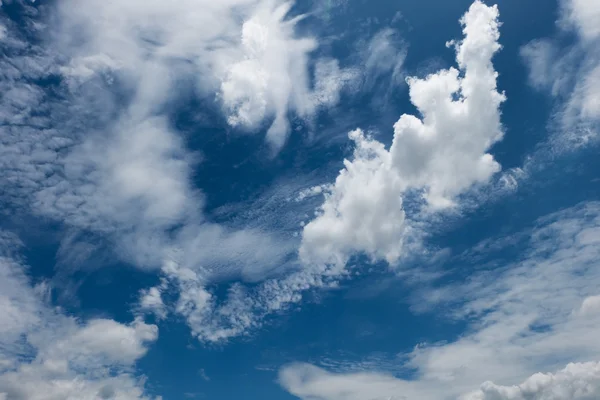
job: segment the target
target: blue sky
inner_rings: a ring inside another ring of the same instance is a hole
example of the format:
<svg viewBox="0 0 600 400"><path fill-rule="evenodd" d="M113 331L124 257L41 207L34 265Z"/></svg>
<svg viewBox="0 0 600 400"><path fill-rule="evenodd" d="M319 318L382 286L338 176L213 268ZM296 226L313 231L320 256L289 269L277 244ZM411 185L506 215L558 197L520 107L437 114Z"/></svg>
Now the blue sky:
<svg viewBox="0 0 600 400"><path fill-rule="evenodd" d="M2 0L0 18L0 399L74 399L457 400L588 400L600 398L600 160L600 3L596 0L490 1L236 0L130 0L113 3L99 0Z"/></svg>

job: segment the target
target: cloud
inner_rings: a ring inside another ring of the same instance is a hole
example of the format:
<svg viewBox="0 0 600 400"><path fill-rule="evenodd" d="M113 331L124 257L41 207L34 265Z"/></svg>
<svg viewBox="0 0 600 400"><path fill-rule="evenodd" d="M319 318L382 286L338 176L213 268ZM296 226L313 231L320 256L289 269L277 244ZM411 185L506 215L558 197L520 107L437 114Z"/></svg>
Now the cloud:
<svg viewBox="0 0 600 400"><path fill-rule="evenodd" d="M280 370L279 382L293 394L301 398L320 400L340 399L351 400L383 400L451 398L439 393L437 397L423 386L419 393L409 384L405 384L391 376L377 374L361 373L342 375L331 374L319 368L304 364L295 364ZM600 395L600 364L595 362L573 363L556 373L536 373L518 386L500 386L487 381L479 390L460 397L461 400L594 400Z"/></svg>
<svg viewBox="0 0 600 400"><path fill-rule="evenodd" d="M404 213L401 196L404 186L392 167L391 155L387 152L382 144L366 137L362 131L356 130L349 135L355 142L354 161L345 161L346 168L340 174L320 210L320 215L304 227L300 256L307 263L326 263L342 265L346 263L348 255L355 251L364 251L376 258L384 258L393 263L400 255L401 244L405 234Z"/></svg>
<svg viewBox="0 0 600 400"><path fill-rule="evenodd" d="M580 316L592 316L600 313L600 294L595 296L590 296L585 299L582 303L579 312Z"/></svg>
<svg viewBox="0 0 600 400"><path fill-rule="evenodd" d="M600 28L597 23L600 19L600 5L596 2L592 0L567 0L563 2L563 23L570 23L576 28L581 36L584 40L593 40L600 37Z"/></svg>
<svg viewBox="0 0 600 400"><path fill-rule="evenodd" d="M296 252L298 240L289 235L275 235L265 226L227 226L210 222L203 212L204 196L193 184L193 170L198 160L172 122L172 108L180 96L218 97L231 123L255 127L275 118L267 137L276 148L282 146L288 133L288 112L309 120L320 109L337 105L342 90L356 80L357 70L342 68L335 59L326 58L315 61L314 76L310 76L311 52L317 45L316 39L299 37L294 30L300 17L291 16L289 2L236 0L199 2L186 0L169 5L161 1L106 2L93 0L80 7L77 0L68 0L37 11L28 3L21 4L39 19L27 19L21 28L11 25L3 42L7 51L2 55L1 154L3 203L21 213L61 224L68 233L61 244L61 261L86 266L86 257L114 257L143 269L158 270L171 263L197 276L196 291L203 294L211 283L232 278L259 280L278 267L287 267ZM233 290L229 300L212 307L220 317L203 329L205 337L223 337L206 331L224 321L235 326L225 336L241 334L265 314L281 308L285 303L299 298L296 291L323 284L322 267L314 267L312 272L266 281L256 291L257 300L246 305L234 301L240 288ZM197 326L190 308L161 304L163 289L159 287L142 292L138 310L147 310L164 319L167 311L180 310ZM227 316L238 309L249 315L238 321ZM179 285L180 279L166 272L165 278ZM37 45L30 45L31 38L43 38Z"/></svg>
<svg viewBox="0 0 600 400"><path fill-rule="evenodd" d="M598 389L598 364L585 362L600 359L600 347L596 338L600 315L596 308L599 279L600 203L588 202L547 216L539 220L532 229L515 234L515 240L526 244L527 249L517 261L491 268L485 267L490 260L485 258L474 261L483 265L460 283L441 283L433 287L423 288L416 293L413 301L423 309L431 310L467 324L467 328L459 338L451 342L418 344L410 353L403 355L405 360L400 367L414 372L414 379L402 379L374 371L370 373L335 374L304 364L293 364L281 370L281 383L290 392L304 399L424 399L457 398L464 395L466 399L594 399ZM514 241L501 238L474 249L479 254L482 248L502 249L513 245ZM574 363L554 375L535 374L539 371L558 371L569 362ZM501 386L520 382L532 377L519 387ZM488 257L498 254L495 249Z"/></svg>
<svg viewBox="0 0 600 400"><path fill-rule="evenodd" d="M555 143L553 147L556 153L582 146L594 141L598 138L598 124L600 120L600 104L598 100L600 92L600 69L598 65L600 58L600 53L597 49L600 39L600 9L596 2L584 0L562 0L561 5L561 16L558 26L562 32L574 32L577 36L575 42L564 45L559 37L534 40L523 47L521 53L529 69L529 80L532 86L538 89L547 91L556 99L557 110L552 122L551 130L557 131L552 139Z"/></svg>
<svg viewBox="0 0 600 400"><path fill-rule="evenodd" d="M457 60L462 73L455 69L444 70L423 80L410 78L411 98L424 115L423 121L405 114L395 126L395 140L389 151L380 143L357 130L350 133L350 137L356 144L353 161L345 161L345 168L338 177L334 185L322 187L326 199L316 219L305 225L300 250L300 264L283 276L276 276L249 288L239 284L231 285L226 298L220 299L209 290L211 270L190 267L185 250L170 257L163 267L163 275L180 296L170 308L185 318L194 335L203 341L221 341L248 333L261 326L266 315L279 312L300 301L304 292L311 289L336 287L339 281L350 272L344 267L352 253L364 251L374 259L382 258L392 263L400 257L405 236L413 236L406 241L414 240L418 233L413 235L405 221L402 197L408 190L423 190L428 203L434 207L448 206L452 198L479 182L484 183L500 167L485 151L502 136L498 107L505 97L496 91L496 74L490 61L498 48L498 10L476 1L462 20L465 36L464 40L456 44ZM409 163L404 156L409 153L424 156ZM156 287L162 294L168 289ZM276 246L257 246L257 248L268 248ZM301 193L301 197L312 193Z"/></svg>
<svg viewBox="0 0 600 400"><path fill-rule="evenodd" d="M430 75L424 79L408 78L411 101L423 116L422 120L404 113L394 126L394 139L389 151L380 143L357 129L349 134L355 145L353 160L344 160L344 166L335 183L328 188L325 201L315 219L305 226L300 254L305 263L329 263L344 264L352 253L363 252L375 259L384 259L391 263L398 260L402 252L402 242L407 230L402 199L409 190L421 191L429 206L437 210L453 205L453 198L465 191L475 184L487 182L492 175L500 170L500 166L487 151L503 136L499 108L505 97L496 90L496 74L492 65L492 57L499 49L498 12L496 7L488 7L476 1L461 20L465 36L462 41L455 43L457 62L460 70L453 68Z"/></svg>
<svg viewBox="0 0 600 400"><path fill-rule="evenodd" d="M293 21L281 20L288 11L269 2L260 4L238 1L201 4L185 0L172 7L159 1L122 4L93 1L82 8L68 1L45 9L47 20L24 24L24 32L11 28L5 41L0 84L4 93L0 109L2 122L1 165L6 172L0 179L5 189L1 195L6 207L64 224L70 234L62 243L61 253L96 254L82 250L78 238L92 235L108 245L112 255L140 268L159 269L172 252L189 252L180 261L190 268L202 264L218 277L223 270L229 276L239 275L242 269L274 268L293 250L291 242L258 228L247 231L210 223L203 213L204 198L192 181L193 169L199 161L197 154L187 149L182 133L173 126L170 103L176 96L189 94L181 88L181 79L205 94L220 87L219 77L200 73L206 69L218 72L235 62L241 42L241 28L237 17L249 18L260 9L262 17L277 17L273 23L287 26L283 34L293 34ZM29 39L43 34L48 37L38 45L28 45ZM235 14L238 6L243 6L244 15ZM291 63L300 69L305 64ZM78 266L85 262L77 256Z"/></svg>
<svg viewBox="0 0 600 400"><path fill-rule="evenodd" d="M108 4L94 0L85 7L77 7L77 0L62 2L58 9L59 40L72 56L72 71L88 71L99 64L85 61L104 59L103 66L115 66L133 82L145 82L146 95L168 99L175 80L182 81L182 76L203 96L217 96L222 104L228 123L253 132L258 131L265 122L269 124L266 137L276 151L283 146L289 133L288 111L302 118L310 118L316 111L315 95L312 88L313 78L310 74L311 54L319 45L315 38L298 36L294 27L303 16L292 16L290 11L294 2L275 0L229 0L220 2L183 0L169 5L158 0ZM75 31L81 39L75 44L70 38Z"/></svg>
<svg viewBox="0 0 600 400"><path fill-rule="evenodd" d="M573 363L568 365L562 370L554 374L537 373L518 386L499 386L489 382L485 383L480 390L464 397L464 400L572 400L591 400L600 397L600 363L590 362L588 363Z"/></svg>
<svg viewBox="0 0 600 400"><path fill-rule="evenodd" d="M277 149L282 147L290 130L287 113L290 108L296 110L301 117L313 112L307 67L308 63L308 55L318 46L314 39L295 39L293 31L295 20L284 21L291 7L291 3L287 2L273 8L272 1L260 6L251 18L244 22L242 29L242 59L232 64L229 68L226 77L221 85L221 93L224 104L231 114L228 119L232 126L240 125L250 128L256 128L266 116L274 115L274 120L267 132L267 140Z"/></svg>
<svg viewBox="0 0 600 400"><path fill-rule="evenodd" d="M390 81L392 86L403 83L404 77L403 68L407 53L407 46L398 36L397 32L390 28L384 28L376 34L367 44L365 48L363 57L365 66L365 86L371 87L383 76L390 74Z"/></svg>
<svg viewBox="0 0 600 400"><path fill-rule="evenodd" d="M33 287L26 273L26 268L18 259L19 243L16 237L2 232L4 240L0 241L0 274L1 278L0 303L1 314L0 332L0 399L71 399L90 398L151 399L145 393L143 381L134 376L136 361L146 354L148 345L157 339L158 331L156 326L147 324L138 319L126 325L109 319L93 319L85 322L66 315L48 303L48 288L43 282Z"/></svg>
<svg viewBox="0 0 600 400"><path fill-rule="evenodd" d="M407 390L411 392L402 381L388 375L372 373L336 374L329 373L322 369L306 364L291 364L279 370L279 383L292 394L302 399L321 400L394 400L417 398L407 396Z"/></svg>

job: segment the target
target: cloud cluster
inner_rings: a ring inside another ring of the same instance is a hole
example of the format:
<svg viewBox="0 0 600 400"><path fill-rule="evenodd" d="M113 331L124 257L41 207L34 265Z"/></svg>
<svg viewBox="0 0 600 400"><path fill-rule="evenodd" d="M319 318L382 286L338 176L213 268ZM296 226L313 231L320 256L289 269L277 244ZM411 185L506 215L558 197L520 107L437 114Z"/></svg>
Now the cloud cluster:
<svg viewBox="0 0 600 400"><path fill-rule="evenodd" d="M16 237L2 232L0 236L0 372L0 399L76 399L93 398L130 400L151 398L145 394L143 379L135 377L135 362L146 354L148 344L157 340L158 328L137 319L127 325L108 319L95 319L83 322L67 315L49 305L49 287L43 283L33 286L26 274L26 267L19 261L18 254L20 243Z"/></svg>
<svg viewBox="0 0 600 400"><path fill-rule="evenodd" d="M6 207L61 223L69 232L61 244L61 253L81 266L105 242L112 255L137 267L157 270L171 262L197 276L199 289L222 278L256 276L283 265L296 250L297 239L273 234L260 227L235 229L207 221L203 213L204 197L192 181L193 168L198 161L197 155L188 150L182 134L172 125L172 106L181 96L218 97L230 124L256 130L263 122L272 123L267 135L274 148L282 147L289 131L288 113L309 118L321 108L337 104L340 91L357 76L355 71L341 68L335 59L323 59L316 62L313 76L309 76L310 54L318 45L315 39L298 37L294 29L299 19L290 15L291 2L235 0L221 2L184 0L171 4L159 1L107 2L93 0L82 7L77 0L69 0L38 10L25 2L26 15L38 15L37 20L26 17L22 28L7 20L3 38L0 112L2 141L0 147L3 191L0 196ZM157 310L162 304L160 288L145 291L139 309ZM176 307L194 325L192 315L185 307ZM181 298L190 297L183 284ZM210 325L218 332L219 318ZM165 278L182 282L168 272ZM168 306L156 314L165 317ZM29 45L31 38L40 39L36 45ZM206 333L206 337L222 337L218 334Z"/></svg>
<svg viewBox="0 0 600 400"><path fill-rule="evenodd" d="M355 143L354 159L344 161L345 167L332 186L312 190L325 192L325 200L316 218L304 227L300 252L301 268L282 277L271 278L251 288L233 284L226 299L221 302L205 288L208 281L206 271L196 271L174 258L163 270L166 278L180 292L179 300L170 307L185 317L192 330L201 340L220 341L242 334L261 325L263 318L301 300L303 293L309 289L335 287L348 272L345 265L352 253L365 252L374 259L384 259L393 264L402 255L402 242L410 228L405 220L402 197L408 190L421 190L428 204L435 209L452 205L452 199L475 184L486 182L500 167L486 151L502 137L499 107L505 97L496 90L496 74L492 65L492 57L500 47L498 43L498 9L476 1L461 21L466 38L455 45L459 70L452 68L421 79L409 78L411 99L423 115L423 120L405 114L395 125L395 138L390 150L358 129L349 135ZM163 292L169 288L157 287L152 293ZM151 302L147 292L143 301ZM302 197L312 193L300 193Z"/></svg>
<svg viewBox="0 0 600 400"><path fill-rule="evenodd" d="M266 138L276 150L282 147L289 132L288 112L292 112L303 118L309 118L319 105L318 97L313 89L313 80L320 78L310 76L311 54L319 45L314 38L297 36L295 26L301 17L289 15L293 2L277 0L232 0L217 2L184 0L169 4L159 1L134 1L127 4L93 1L80 8L75 0L60 3L58 15L61 28L58 39L73 57L71 63L73 72L91 71L95 68L117 68L135 84L142 85L146 96L154 96L155 107L160 107L160 101L170 98L174 89L183 89L178 83L186 82L204 95L212 93L220 99L230 125L256 131L265 121L270 124ZM76 31L80 39L76 44L71 38Z"/></svg>
<svg viewBox="0 0 600 400"><path fill-rule="evenodd" d="M203 266L217 277L225 269L230 276L238 274L242 268L275 268L293 249L292 241L274 236L260 228L238 230L207 222L203 212L204 198L192 181L193 169L199 158L187 149L183 134L173 127L170 102L189 94L183 87L196 88L198 96L217 93L227 78L226 70L244 57L242 48L255 38L243 39L243 20L252 21L251 25L270 22L265 40L277 42L279 47L295 39L294 22L287 17L289 7L278 2L221 2L217 4L182 1L170 6L162 2L105 3L92 1L81 7L75 2L67 1L39 11L45 21L26 19L21 28L8 20L3 46L0 83L3 93L0 106L1 128L0 165L5 172L0 179L4 189L0 195L6 210L14 208L61 223L71 232L61 245L62 254L77 253L76 248L91 248L95 245L80 242L91 232L97 242L107 242L112 254L138 267L159 269L172 253L186 254L178 260L188 267ZM319 72L318 82L334 79L340 70L334 62L328 72ZM299 60L279 60L291 68L306 69L309 61L303 58ZM334 98L340 85L318 89ZM307 102L312 104L317 92L306 89ZM290 92L279 96L278 105L282 104L282 96L299 97ZM282 89L269 83L267 92ZM28 44L31 38L39 39L35 45Z"/></svg>
<svg viewBox="0 0 600 400"><path fill-rule="evenodd" d="M516 234L514 239L500 238L497 242L484 244L501 250L517 241L528 245L520 260L492 269L481 268L462 283L448 283L420 290L413 300L420 309L437 311L468 324L465 333L455 341L440 343L422 343L406 356L403 366L415 372L415 379L405 380L378 373L336 374L305 364L293 364L281 370L281 384L292 393L304 399L424 399L452 398L479 399L548 399L559 400L596 398L599 389L598 364L585 362L600 359L600 348L597 338L597 328L600 318L598 305L600 222L600 203L590 202L544 217L530 230ZM539 371L559 371L568 362L576 363L553 375L535 374ZM520 386L503 386L522 381L532 376Z"/></svg>
<svg viewBox="0 0 600 400"><path fill-rule="evenodd" d="M458 67L440 71L423 79L408 78L411 101L422 115L422 119L404 113L394 126L394 139L390 149L386 150L383 144L357 130L349 134L355 145L353 159L344 161L345 167L325 194L325 200L316 218L304 227L300 255L305 263L329 263L344 264L352 253L363 252L375 259L384 259L391 263L397 261L402 253L402 244L407 228L402 201L408 191L421 191L428 205L435 209L452 206L454 198L475 184L487 182L492 175L500 170L500 166L488 152L491 146L503 137L500 121L500 106L505 97L496 88L497 74L492 65L492 58L499 49L498 9L476 1L462 19L464 40L454 43Z"/></svg>

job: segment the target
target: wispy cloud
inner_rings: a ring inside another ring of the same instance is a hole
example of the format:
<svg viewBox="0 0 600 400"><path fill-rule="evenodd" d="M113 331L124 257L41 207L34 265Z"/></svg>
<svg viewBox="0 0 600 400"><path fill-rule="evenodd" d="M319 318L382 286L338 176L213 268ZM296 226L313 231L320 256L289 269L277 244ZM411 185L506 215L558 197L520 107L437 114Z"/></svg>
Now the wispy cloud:
<svg viewBox="0 0 600 400"><path fill-rule="evenodd" d="M563 152L596 141L598 137L598 126L600 119L600 104L598 100L600 93L600 53L598 49L600 34L598 27L600 23L600 9L595 1L584 0L562 0L561 5L561 17L557 27L564 32L573 32L576 36L576 41L565 46L559 38L544 38L532 41L522 48L522 55L530 70L529 75L530 83L536 88L547 91L557 99L557 110L550 127L555 132L552 145L555 152Z"/></svg>
<svg viewBox="0 0 600 400"><path fill-rule="evenodd" d="M427 303L437 311L469 323L469 328L458 340L447 343L424 343L416 346L402 366L416 371L415 380L403 380L388 376L369 373L349 374L333 374L312 366L301 364L291 365L281 370L281 382L288 390L302 398L333 399L350 398L363 399L408 398L422 399L455 398L465 393L467 399L515 399L526 398L541 399L553 392L556 399L593 398L598 389L597 364L584 362L600 359L600 350L596 338L596 328L600 317L595 306L600 277L598 273L600 230L600 204L585 203L542 218L533 229L519 234L528 244L528 249L519 261L502 266L473 273L465 283L443 285L433 291L425 290L414 302ZM482 382L492 381L506 385L515 384L529 378L521 387L502 387L488 382L478 389ZM533 375L539 371L560 371L553 375ZM502 238L499 246L510 246L510 242ZM568 362L581 363L570 365L561 371ZM578 386L586 389L577 392Z"/></svg>

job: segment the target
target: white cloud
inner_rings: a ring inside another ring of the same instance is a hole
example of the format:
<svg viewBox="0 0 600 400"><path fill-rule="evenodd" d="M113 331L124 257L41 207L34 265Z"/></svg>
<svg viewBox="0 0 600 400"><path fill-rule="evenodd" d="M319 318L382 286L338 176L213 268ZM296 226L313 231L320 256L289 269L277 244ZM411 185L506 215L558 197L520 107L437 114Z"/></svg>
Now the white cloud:
<svg viewBox="0 0 600 400"><path fill-rule="evenodd" d="M392 376L374 373L335 374L329 373L322 369L306 364L291 364L279 370L279 383L292 394L302 399L321 400L395 400L427 397L410 397L410 393L415 394L414 390L410 389L406 384Z"/></svg>
<svg viewBox="0 0 600 400"><path fill-rule="evenodd" d="M312 107L307 66L309 53L318 46L314 39L294 39L294 20L285 21L292 4L287 2L274 7L273 1L263 3L243 25L241 38L243 58L229 66L227 75L220 88L225 106L230 110L229 122L233 125L242 125L253 129L267 116L274 115L274 120L267 133L267 139L277 149L282 147L290 129L287 114L289 109L295 109L301 117L313 111Z"/></svg>
<svg viewBox="0 0 600 400"><path fill-rule="evenodd" d="M179 1L170 5L158 0L109 3L96 0L86 3L86 7L77 7L77 0L70 0L60 4L58 12L61 30L59 38L67 52L73 56L73 63L69 70L78 76L87 75L94 68L118 67L120 73L136 84L145 80L145 94L154 97L154 101L168 99L174 80L193 82L203 96L214 94L220 98L229 123L255 132L265 122L270 123L266 137L274 148L278 149L284 144L289 132L288 111L306 119L316 111L316 107L309 68L311 52L319 46L315 38L297 36L294 27L301 17L289 15L293 2L280 0ZM75 31L82 41L74 43L71 38Z"/></svg>
<svg viewBox="0 0 600 400"><path fill-rule="evenodd" d="M1 314L0 357L0 398L15 399L49 400L106 398L121 399L150 399L144 392L143 381L134 376L135 362L146 354L148 345L157 339L158 331L156 326L147 324L137 319L128 325L107 319L94 319L83 323L62 313L47 303L45 285L31 286L24 266L18 261L18 243L13 236L8 239L0 241L0 273L1 278L0 302ZM0 237L8 238L4 233Z"/></svg>
<svg viewBox="0 0 600 400"><path fill-rule="evenodd" d="M163 301L162 296L162 290L166 289L162 285L157 287L151 287L151 288L142 290L140 294L139 307L141 312L146 313L154 314L158 319L162 319L166 318L167 314L166 306Z"/></svg>
<svg viewBox="0 0 600 400"><path fill-rule="evenodd" d="M340 95L345 88L355 88L359 75L358 69L348 68L340 68L338 60L333 59L320 59L315 66L315 85L313 95L313 101L314 107L324 107L324 108L336 106L340 100Z"/></svg>
<svg viewBox="0 0 600 400"><path fill-rule="evenodd" d="M102 237L118 257L139 267L159 269L173 251L187 252L181 261L187 267L205 266L214 275L238 276L245 270L275 268L294 249L292 241L282 236L276 237L260 226L250 230L229 228L207 222L203 214L203 197L192 183L192 170L199 158L186 148L182 135L171 125L167 105L180 87L178 81L201 79L203 69L218 61L223 69L237 57L237 34L241 32L234 8L243 4L239 1L199 4L187 1L168 6L165 2L109 3L93 1L81 8L72 2L57 3L56 16L43 31L52 33L45 43L49 47L31 46L15 32L10 31L10 51L3 56L1 83L4 94L0 109L2 138L0 164L5 172L0 179L5 189L1 198L13 208L64 223L71 232L60 252L66 254L78 246L78 231L89 232ZM53 91L33 83L67 73L65 84ZM202 90L218 90L218 79L211 75ZM198 62L192 72L181 66L188 57ZM246 17L256 10L253 6L243 12ZM264 5L265 18L274 10ZM291 30L292 22L277 20ZM200 57L209 51L212 57ZM73 37L81 38L75 45Z"/></svg>
<svg viewBox="0 0 600 400"><path fill-rule="evenodd" d="M422 190L425 199L432 208L442 208L451 206L455 197L477 183L484 183L501 168L487 150L502 137L499 107L505 97L496 90L496 74L492 65L492 57L499 50L498 11L496 7L488 7L476 1L461 20L465 38L456 44L456 58L460 71L454 68L443 70L424 79L409 78L410 98L423 116L422 120L410 115L403 115L394 126L394 141L389 151L380 143L359 130L349 133L356 146L352 160L344 160L345 169L341 171L335 183L326 191L326 199L316 219L307 224L304 230L300 255L305 263L331 263L344 264L353 252L364 252L375 259L385 259L392 264L402 255L402 243L407 227L401 200L408 190Z"/></svg>
<svg viewBox="0 0 600 400"><path fill-rule="evenodd" d="M548 90L557 100L558 108L553 123L558 122L553 147L556 152L577 148L598 139L600 116L600 69L598 65L600 61L600 52L598 51L600 39L600 6L593 0L562 0L560 28L567 31L574 30L577 35L575 42L566 47L562 46L559 39L549 39L534 40L522 48L522 55L529 68L529 81L535 88Z"/></svg>
<svg viewBox="0 0 600 400"><path fill-rule="evenodd" d="M557 68L556 60L558 51L552 42L547 40L534 40L521 48L521 55L529 67L529 81L531 85L537 89L551 88L552 94L558 94L560 87L560 82L555 81L553 77Z"/></svg>
<svg viewBox="0 0 600 400"><path fill-rule="evenodd" d="M476 183L486 181L499 167L485 151L502 136L498 108L504 97L496 91L496 74L492 67L491 58L498 49L498 9L476 2L462 20L466 36L457 46L457 60L464 76L455 69L446 70L422 80L410 80L411 97L425 116L423 121L404 115L396 126L396 137L391 151L359 130L351 132L350 137L356 144L353 161L345 161L346 168L341 172L333 186L320 188L325 192L326 200L317 218L304 227L303 242L300 251L301 267L283 277L271 278L250 289L235 284L230 288L227 298L221 302L206 288L211 279L211 269L191 269L186 250L170 256L162 271L180 294L174 310L185 317L194 334L204 341L222 341L234 336L242 335L261 325L265 315L278 312L301 300L304 292L313 288L333 288L348 272L344 266L352 253L362 251L374 258L382 258L394 263L401 256L403 238L411 228L405 224L402 197L407 190L424 189L428 201L434 206L447 205L452 198ZM413 153L420 152L425 158L414 161L423 165L406 164L400 146L412 146ZM308 193L303 193L300 197L317 193L317 188ZM431 106L433 99L438 100L439 108Z"/></svg>
<svg viewBox="0 0 600 400"><path fill-rule="evenodd" d="M303 399L322 400L391 400L459 398L436 391L423 386L417 389L417 385L401 381L393 377L380 374L358 373L345 375L329 373L319 368L304 364L295 364L286 367L280 371L279 382L293 394ZM459 397L463 400L592 400L600 397L600 364L595 362L587 363L571 363L562 370L554 374L548 373L536 373L518 386L500 386L490 382L484 383L479 390Z"/></svg>
<svg viewBox="0 0 600 400"><path fill-rule="evenodd" d="M581 36L586 40L593 40L600 37L600 27L599 23L600 19L600 4L594 0L564 0L563 4L564 12L564 18L568 21L566 22L573 24L578 30Z"/></svg>
<svg viewBox="0 0 600 400"><path fill-rule="evenodd" d="M573 363L568 365L562 370L554 374L536 373L518 386L499 386L489 382L483 384L480 390L464 397L464 400L592 400L600 397L600 363L591 362L587 363Z"/></svg>
<svg viewBox="0 0 600 400"><path fill-rule="evenodd" d="M425 288L413 301L423 309L430 309L469 324L464 333L456 341L418 344L406 357L402 367L415 372L413 380L404 380L379 373L335 374L304 364L295 364L282 369L281 382L291 393L305 399L418 399L458 398L471 393L470 399L542 399L546 400L589 399L597 397L598 383L598 364L584 362L600 359L600 345L597 339L597 328L600 318L597 308L597 289L600 282L600 204L590 202L553 214L539 220L534 229L516 234L514 239L500 238L497 243L486 242L481 248L501 249L517 242L527 244L528 248L518 261L491 269L481 268L462 283L441 284L436 288ZM558 371L568 362L576 363L553 375L533 375L540 371ZM517 388L505 386L530 378ZM475 391L482 382L496 382L484 384L479 392ZM474 251L480 254L478 246Z"/></svg>
<svg viewBox="0 0 600 400"><path fill-rule="evenodd" d="M592 316L600 313L600 294L595 296L591 296L584 299L579 310L579 314L582 316Z"/></svg>
<svg viewBox="0 0 600 400"><path fill-rule="evenodd" d="M306 225L303 232L303 239L300 255L305 263L327 263L341 265L346 263L348 255L357 250L366 252L375 258L384 258L391 262L395 261L400 255L402 240L405 233L404 214L401 195L404 187L400 178L392 168L392 158L381 143L366 137L360 130L351 132L350 137L355 143L354 160L344 162L346 167L340 174L330 192L325 194L326 199L317 218Z"/></svg>
<svg viewBox="0 0 600 400"><path fill-rule="evenodd" d="M398 34L393 29L385 28L377 33L368 43L365 48L363 57L365 66L365 86L372 87L378 79L389 73L391 86L401 84L404 78L403 68L407 53L406 45L398 38Z"/></svg>

